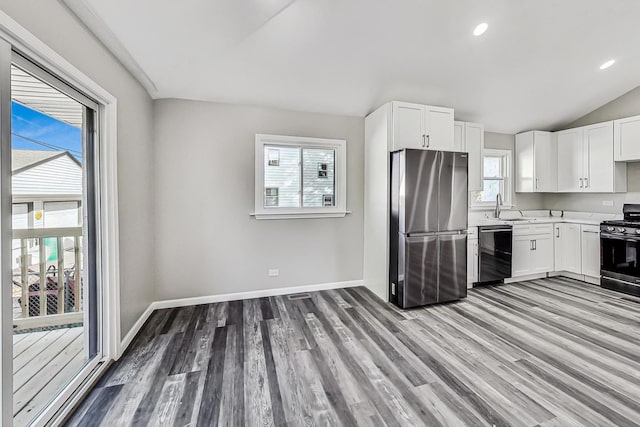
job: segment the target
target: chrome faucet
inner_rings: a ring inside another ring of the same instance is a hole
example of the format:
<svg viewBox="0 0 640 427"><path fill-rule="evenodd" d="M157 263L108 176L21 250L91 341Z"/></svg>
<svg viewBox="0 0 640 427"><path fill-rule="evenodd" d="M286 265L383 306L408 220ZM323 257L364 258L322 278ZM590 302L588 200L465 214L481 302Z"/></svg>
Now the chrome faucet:
<svg viewBox="0 0 640 427"><path fill-rule="evenodd" d="M503 205L502 197L500 193L498 193L496 197L496 201L495 214L495 218L498 219L500 218L501 209L500 206Z"/></svg>

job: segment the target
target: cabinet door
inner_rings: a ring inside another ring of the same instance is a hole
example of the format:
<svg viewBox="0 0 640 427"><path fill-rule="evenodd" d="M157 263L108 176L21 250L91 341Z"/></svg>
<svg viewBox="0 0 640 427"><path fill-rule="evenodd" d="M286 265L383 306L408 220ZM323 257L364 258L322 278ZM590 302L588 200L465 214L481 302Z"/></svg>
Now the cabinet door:
<svg viewBox="0 0 640 427"><path fill-rule="evenodd" d="M600 255L600 243L599 228L596 226L582 226L582 249L581 253L582 257L582 274L593 277L600 277L600 266L601 262Z"/></svg>
<svg viewBox="0 0 640 427"><path fill-rule="evenodd" d="M640 160L640 116L635 116L614 121L614 144L615 148L614 157L616 161L636 161Z"/></svg>
<svg viewBox="0 0 640 427"><path fill-rule="evenodd" d="M464 138L465 122L455 121L454 124L454 151L466 152L466 146Z"/></svg>
<svg viewBox="0 0 640 427"><path fill-rule="evenodd" d="M469 239L467 247L467 281L468 285L469 285L478 281L478 239Z"/></svg>
<svg viewBox="0 0 640 427"><path fill-rule="evenodd" d="M614 192L614 170L613 123L612 121L584 127L585 161L584 187L586 192Z"/></svg>
<svg viewBox="0 0 640 427"><path fill-rule="evenodd" d="M583 132L582 128L578 128L557 132L557 145L558 187L557 192L579 192L583 191L584 185L584 153Z"/></svg>
<svg viewBox="0 0 640 427"><path fill-rule="evenodd" d="M555 192L557 189L557 159L556 136L548 132L534 131L534 160L533 158L534 171L533 175L534 179L533 186L535 192Z"/></svg>
<svg viewBox="0 0 640 427"><path fill-rule="evenodd" d="M531 268L530 274L544 273L554 271L554 251L552 235L545 234L547 235L540 235L532 236L533 246Z"/></svg>
<svg viewBox="0 0 640 427"><path fill-rule="evenodd" d="M565 271L577 274L581 274L581 253L580 244L581 240L580 225L576 224L562 223L564 224L556 224L554 229L555 237L555 271Z"/></svg>
<svg viewBox="0 0 640 427"><path fill-rule="evenodd" d="M516 175L515 192L535 192L534 181L534 132L527 132L516 135L515 140L516 170Z"/></svg>
<svg viewBox="0 0 640 427"><path fill-rule="evenodd" d="M426 148L434 150L450 151L454 151L454 110L449 108L425 106L425 120Z"/></svg>
<svg viewBox="0 0 640 427"><path fill-rule="evenodd" d="M465 123L465 148L469 155L468 164L468 191L481 191L483 188L483 172L482 168L483 162L484 132L484 125L476 123Z"/></svg>
<svg viewBox="0 0 640 427"><path fill-rule="evenodd" d="M512 277L517 277L531 274L533 262L534 260L532 255L533 249L532 239L531 236L526 235L522 236L513 236L512 259Z"/></svg>
<svg viewBox="0 0 640 427"><path fill-rule="evenodd" d="M425 148L426 143L425 132L425 109L423 105L400 102L394 102L392 111L393 129L393 150L398 150L404 148Z"/></svg>

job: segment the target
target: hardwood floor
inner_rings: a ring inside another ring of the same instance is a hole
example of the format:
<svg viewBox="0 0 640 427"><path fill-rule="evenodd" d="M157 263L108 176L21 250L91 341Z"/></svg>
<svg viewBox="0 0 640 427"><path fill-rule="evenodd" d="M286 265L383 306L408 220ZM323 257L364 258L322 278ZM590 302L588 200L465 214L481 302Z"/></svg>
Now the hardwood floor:
<svg viewBox="0 0 640 427"><path fill-rule="evenodd" d="M176 425L283 425L498 426L573 426L577 425L622 426L640 425L640 300L562 277L470 290L468 298L457 303L403 311L381 301L363 287L233 302L155 311L124 357L113 366L72 417L68 425Z"/></svg>

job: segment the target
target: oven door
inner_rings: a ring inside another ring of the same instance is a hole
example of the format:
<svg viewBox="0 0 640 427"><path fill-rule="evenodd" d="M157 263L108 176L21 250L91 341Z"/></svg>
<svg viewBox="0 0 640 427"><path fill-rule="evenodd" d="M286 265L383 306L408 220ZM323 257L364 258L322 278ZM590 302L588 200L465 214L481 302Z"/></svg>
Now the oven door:
<svg viewBox="0 0 640 427"><path fill-rule="evenodd" d="M626 282L631 286L636 285L640 291L640 238L612 234L601 232L601 273L603 276L603 282L605 277L619 281Z"/></svg>

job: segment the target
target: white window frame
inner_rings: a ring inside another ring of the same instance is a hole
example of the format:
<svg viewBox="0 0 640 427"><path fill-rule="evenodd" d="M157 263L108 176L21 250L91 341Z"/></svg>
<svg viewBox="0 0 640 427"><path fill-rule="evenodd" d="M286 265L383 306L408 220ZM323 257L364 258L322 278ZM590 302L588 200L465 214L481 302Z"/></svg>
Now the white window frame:
<svg viewBox="0 0 640 427"><path fill-rule="evenodd" d="M482 168L483 174L482 179L483 189L485 180L491 180L502 179L503 183L503 191L501 194L503 198L503 203L501 206L502 209L510 209L514 206L512 205L513 195L513 154L511 150L495 149L484 149L482 155ZM504 176L501 178L484 176L484 157L502 157ZM474 209L484 210L495 208L496 201L488 201L482 202L476 201L476 196L481 191L470 192L470 206Z"/></svg>
<svg viewBox="0 0 640 427"><path fill-rule="evenodd" d="M285 219L343 217L348 213L346 206L347 169L346 140L276 135L256 134L255 141L255 210L251 215L258 219ZM297 208L277 207L271 207L265 208L263 203L264 183L265 146L269 145L300 147L304 149L335 149L334 180L335 206L327 207L301 207Z"/></svg>

